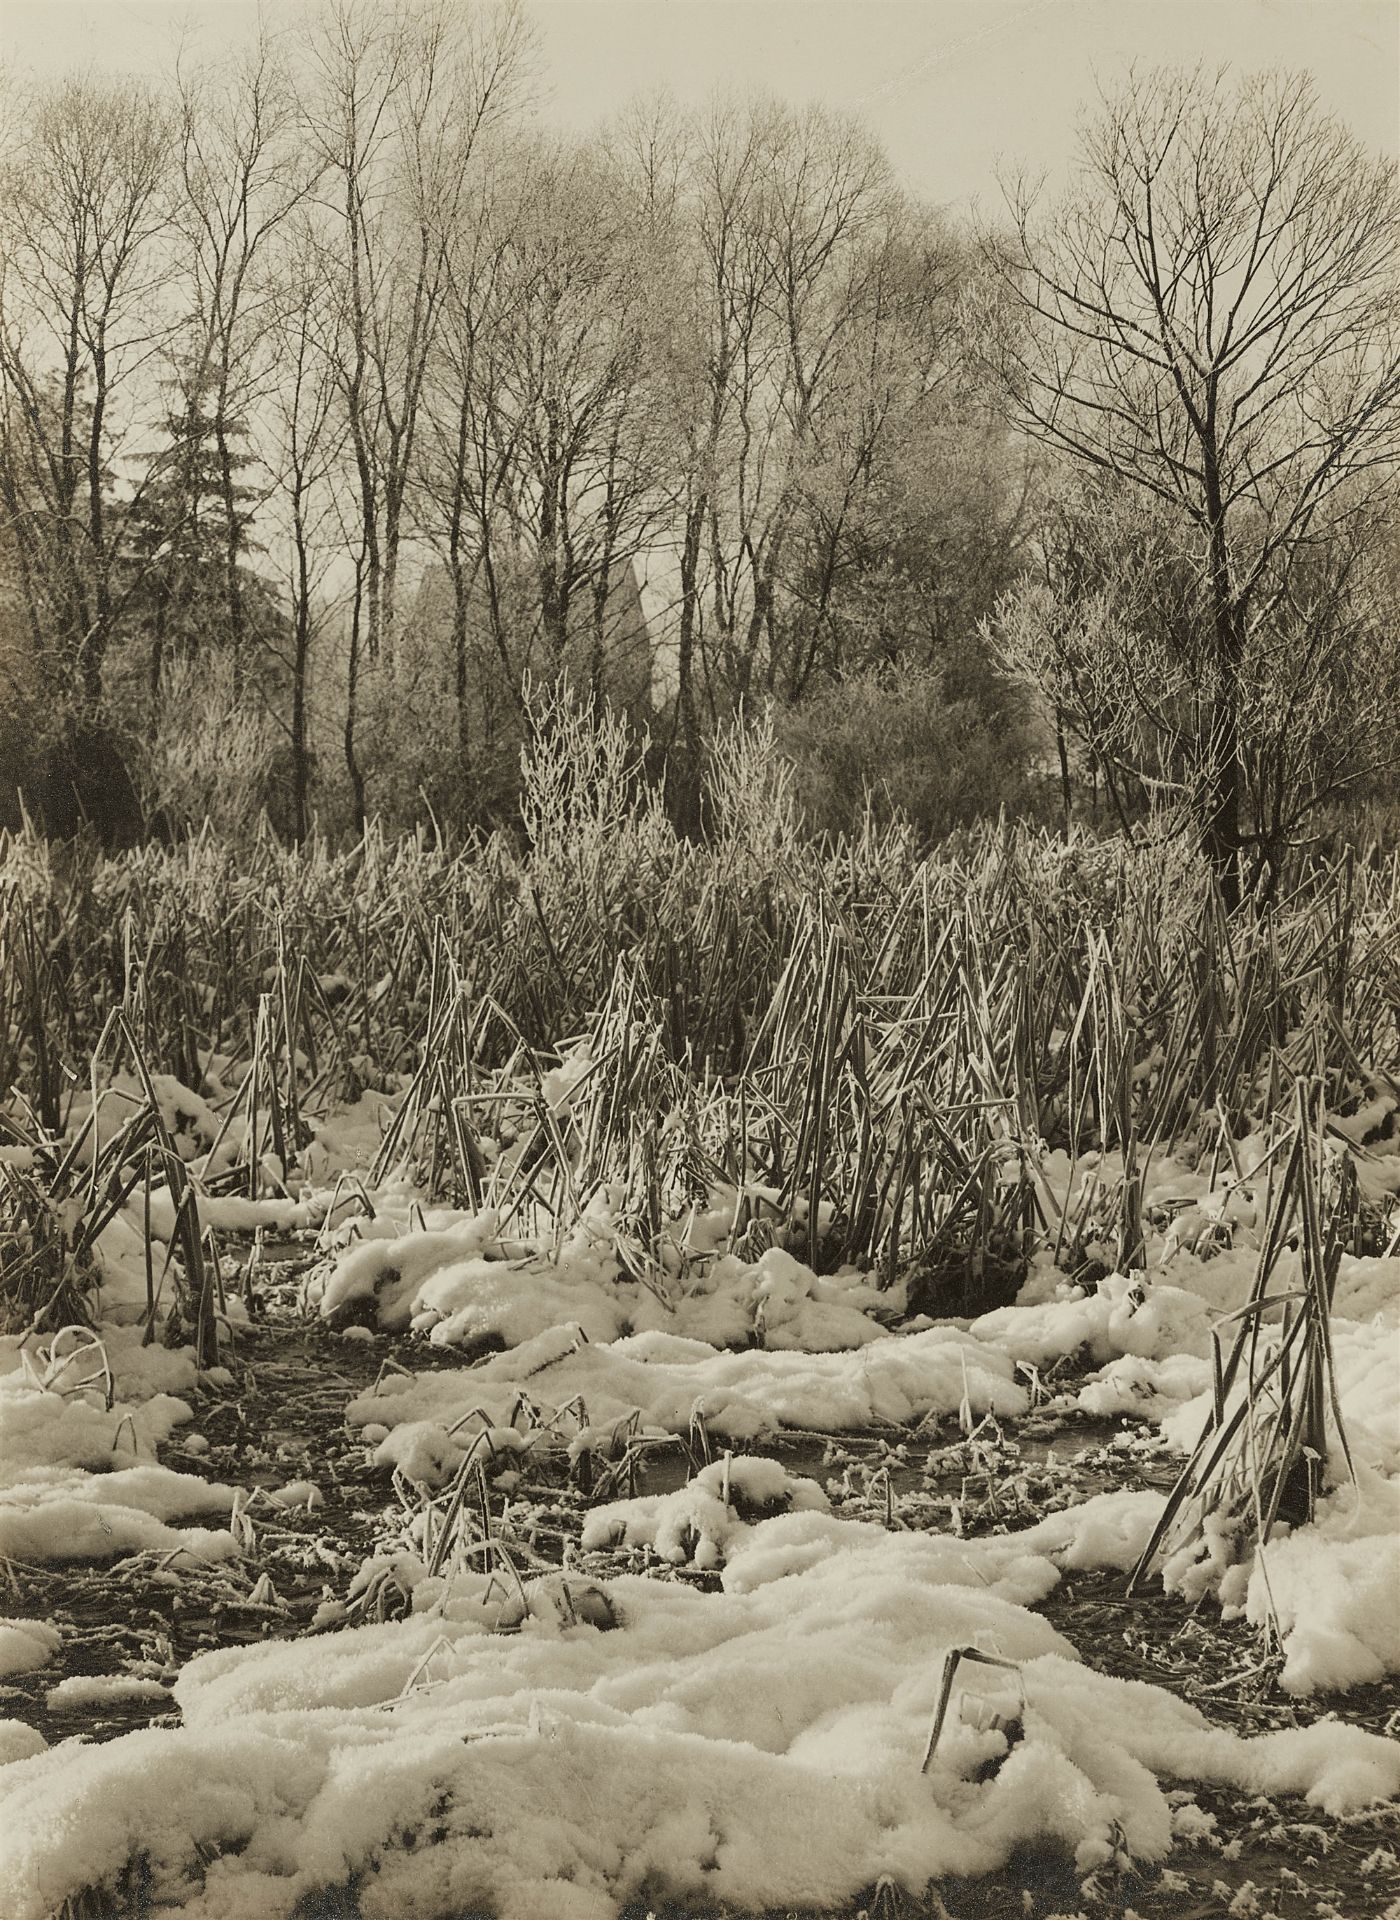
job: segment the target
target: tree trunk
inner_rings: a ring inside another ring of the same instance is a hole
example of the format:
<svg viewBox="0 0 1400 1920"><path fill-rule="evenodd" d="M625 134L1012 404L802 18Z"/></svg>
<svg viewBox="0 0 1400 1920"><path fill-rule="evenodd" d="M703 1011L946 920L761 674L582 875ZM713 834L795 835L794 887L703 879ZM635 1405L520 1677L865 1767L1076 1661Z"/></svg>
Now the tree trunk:
<svg viewBox="0 0 1400 1920"><path fill-rule="evenodd" d="M559 549L560 530L552 477L547 479L541 491L539 568L541 621L553 668L557 672L564 662L567 642L567 616Z"/></svg>
<svg viewBox="0 0 1400 1920"><path fill-rule="evenodd" d="M606 548L593 584L592 642L590 652L590 689L595 703L600 703L605 694L608 609L611 592L611 572L610 555Z"/></svg>
<svg viewBox="0 0 1400 1920"><path fill-rule="evenodd" d="M473 576L463 564L460 549L460 523L454 519L450 543L450 569L454 595L452 633L454 665L458 775L462 790L458 808L458 825L466 825L471 811L466 795L470 779L472 761L468 702L469 680L469 662L468 655L470 590Z"/></svg>
<svg viewBox="0 0 1400 1920"><path fill-rule="evenodd" d="M1209 523L1208 568L1217 677L1211 733L1210 790L1202 844L1216 877L1227 911L1234 912L1240 904L1240 875L1242 776L1239 724L1240 678L1243 648L1240 616L1231 591L1229 559L1218 465L1208 444L1203 462Z"/></svg>
<svg viewBox="0 0 1400 1920"><path fill-rule="evenodd" d="M708 502L702 497L690 505L686 520L680 570L681 589L678 637L676 716L669 784L671 817L678 831L687 838L696 838L700 825L700 782L698 728L694 690L695 626L699 592L699 560Z"/></svg>
<svg viewBox="0 0 1400 1920"><path fill-rule="evenodd" d="M345 762L351 785L356 833L362 838L366 825L366 792L363 772L358 761L356 747L357 700L360 663L360 643L363 591L361 572L358 568L351 624L347 684L347 697L344 739Z"/></svg>
<svg viewBox="0 0 1400 1920"><path fill-rule="evenodd" d="M386 487L385 523L380 588L380 641L387 663L392 671L395 658L398 567L402 517L402 489L391 478Z"/></svg>
<svg viewBox="0 0 1400 1920"><path fill-rule="evenodd" d="M151 731L153 737L160 722L160 690L165 658L165 642L169 594L168 582L163 573L157 592L156 616L153 627L149 679L149 687L151 707L150 718Z"/></svg>
<svg viewBox="0 0 1400 1920"><path fill-rule="evenodd" d="M306 734L306 688L310 638L310 582L305 531L298 512L295 525L297 580L295 617L291 731L293 774L293 826L295 843L299 846L305 842L309 828L309 764ZM353 725L350 751L353 756Z"/></svg>
<svg viewBox="0 0 1400 1920"><path fill-rule="evenodd" d="M242 585L239 564L241 540L234 475L233 457L229 442L225 415L226 391L221 390L215 428L216 449L218 454L221 498L224 516L225 576L229 642L232 656L235 688L242 689L247 668L245 653L245 627Z"/></svg>

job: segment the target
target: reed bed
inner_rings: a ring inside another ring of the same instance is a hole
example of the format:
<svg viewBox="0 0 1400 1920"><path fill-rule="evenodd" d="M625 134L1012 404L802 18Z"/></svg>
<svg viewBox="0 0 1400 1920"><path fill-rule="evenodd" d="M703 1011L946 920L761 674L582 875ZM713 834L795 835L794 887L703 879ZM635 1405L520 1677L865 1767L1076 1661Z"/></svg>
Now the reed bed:
<svg viewBox="0 0 1400 1920"><path fill-rule="evenodd" d="M0 837L0 1144L11 1147L0 1206L8 1313L35 1310L54 1259L37 1257L36 1193L67 1193L81 1163L86 1220L145 1180L183 1181L151 1077L170 1074L219 1116L219 1152L204 1155L203 1187L253 1196L275 1191L296 1165L308 1112L374 1087L402 1094L377 1169L407 1157L431 1197L497 1207L564 1235L605 1194L636 1274L663 1289L662 1228L723 1181L739 1192L736 1241L777 1216L814 1268L857 1262L890 1280L913 1277L929 1309L955 1313L1011 1294L1032 1245L1049 1242L1070 1272L1106 1239L1123 1265L1141 1253L1141 1169L1169 1142L1223 1155L1248 1130L1286 1124L1304 1082L1331 1117L1400 1104L1400 856L1303 861L1268 911L1226 914L1208 873L1176 841L1130 846L999 822L924 854L898 824L837 840L803 838L781 763L761 729L733 735L715 756L704 843L677 839L620 725L558 710L541 721L526 762L523 831L457 843L371 831L353 848L284 848L267 832L236 848L210 835L107 858L86 842L55 848L29 835ZM123 1050L139 1099L119 1143L74 1142L102 1064ZM1048 1150L1116 1156L1091 1205L1059 1214L1036 1170ZM565 1060L584 1067L562 1104L547 1090ZM208 1284L187 1270L191 1297L207 1301ZM182 1264L199 1267L197 1233Z"/></svg>

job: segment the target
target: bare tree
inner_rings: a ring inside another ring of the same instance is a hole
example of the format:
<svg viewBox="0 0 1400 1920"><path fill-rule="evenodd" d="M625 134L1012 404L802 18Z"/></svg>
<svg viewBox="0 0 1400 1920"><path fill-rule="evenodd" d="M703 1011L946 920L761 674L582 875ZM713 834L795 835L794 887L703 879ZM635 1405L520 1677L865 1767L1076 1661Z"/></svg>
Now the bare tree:
<svg viewBox="0 0 1400 1920"><path fill-rule="evenodd" d="M280 283L281 295L272 337L279 372L267 404L275 444L273 496L284 516L285 588L291 623L291 701L288 728L292 767L293 831L300 844L310 827L309 673L312 645L340 528L333 493L335 479L343 467L346 426L337 402L333 320L316 265L317 255L306 220L287 227Z"/></svg>
<svg viewBox="0 0 1400 1920"><path fill-rule="evenodd" d="M343 0L327 17L317 40L318 90L310 121L335 204L323 263L339 285L343 338L339 372L354 454L366 540L366 637L371 655L392 642L398 565L423 385L439 319L451 237L465 214L472 157L480 137L515 104L529 42L521 16L510 7L474 16L465 30L446 6L378 8Z"/></svg>
<svg viewBox="0 0 1400 1920"><path fill-rule="evenodd" d="M801 520L807 480L821 467L830 471L841 443L860 461L859 432L878 428L873 414L858 423L857 390L879 405L870 374L888 345L890 240L901 210L881 148L857 124L818 108L796 114L774 102L720 104L696 126L683 190L693 258L689 353L679 358L677 390L693 476L682 564L682 622L695 631L711 686L740 701L753 690L778 691L790 677L779 639L779 609L791 541Z"/></svg>
<svg viewBox="0 0 1400 1920"><path fill-rule="evenodd" d="M170 321L166 297L173 152L171 116L156 95L135 84L69 79L22 100L0 172L0 503L21 562L22 592L36 658L46 668L50 695L65 698L72 687L92 703L101 698L103 665L132 581L122 565L128 556L129 515L114 503L113 490L147 372L167 337Z"/></svg>
<svg viewBox="0 0 1400 1920"><path fill-rule="evenodd" d="M700 822L700 688L708 559L713 554L720 499L730 492L735 468L730 448L750 443L749 399L765 362L764 297L769 265L756 239L763 186L763 113L722 101L689 125L663 100L617 129L617 149L630 160L636 212L652 236L668 243L675 266L675 298L661 342L660 367L666 413L682 453L676 599L676 692L669 760L672 812L684 830L694 831ZM722 553L715 591L724 605Z"/></svg>
<svg viewBox="0 0 1400 1920"><path fill-rule="evenodd" d="M884 151L859 123L814 107L801 114L778 111L768 128L764 216L758 238L770 269L764 299L781 349L773 391L777 430L767 451L771 474L766 513L761 507L740 543L747 565L747 621L742 637L731 628L732 657L741 695L749 692L756 666L770 691L800 691L801 665L782 661L777 628L778 599L809 469L840 464L857 475L871 435L879 433L881 361L888 351L895 285L892 232L900 211ZM836 417L857 425L853 437L836 428ZM873 401L875 412L865 413L861 400Z"/></svg>
<svg viewBox="0 0 1400 1920"><path fill-rule="evenodd" d="M466 23L445 4L414 5L402 0L387 12L362 0L339 0L320 25L315 44L317 81L308 111L309 133L324 170L327 217L321 259L338 296L340 342L336 362L356 481L358 555L349 644L346 757L359 815L364 813L364 784L354 745L362 645L373 662L384 648L391 662L398 595L398 571L425 381L439 324L452 234L465 214L473 156L481 139L516 103L526 73L530 41L523 17L512 4L472 15Z"/></svg>
<svg viewBox="0 0 1400 1920"><path fill-rule="evenodd" d="M431 360L417 465L418 519L424 535L446 566L451 596L451 651L458 774L465 781L473 764L472 715L484 721L486 705L472 671L472 642L483 624L498 657L508 693L517 688L519 673L501 586L501 547L512 518L509 491L516 447L503 426L504 412L498 397L504 377L496 320L497 288L509 246L509 215L500 209L512 196L501 166L487 160L476 181L471 216L457 225L449 250L441 318Z"/></svg>
<svg viewBox="0 0 1400 1920"><path fill-rule="evenodd" d="M1238 900L1240 854L1252 846L1275 858L1277 819L1247 810L1251 717L1270 708L1300 645L1312 662L1302 695L1320 694L1352 631L1331 598L1303 586L1328 548L1346 549L1395 473L1400 395L1399 229L1394 169L1371 157L1318 106L1308 80L1269 75L1231 84L1200 72L1137 74L1083 130L1075 188L1045 215L1024 182L1009 189L1013 233L988 239L1010 312L998 349L1017 420L1067 456L1155 499L1194 561L1199 717L1196 810L1201 838L1229 901Z"/></svg>
<svg viewBox="0 0 1400 1920"><path fill-rule="evenodd" d="M563 671L598 695L649 697L651 664L646 634L636 613L630 572L669 510L664 418L656 402L654 337L658 299L665 282L645 229L634 220L607 156L596 147L537 138L497 144L475 177L472 215L461 223L453 246L425 404L420 466L420 522L443 557L450 581L460 764L471 760L469 706L484 728L496 694L523 718L526 678L551 680Z"/></svg>
<svg viewBox="0 0 1400 1920"><path fill-rule="evenodd" d="M656 334L657 388L679 464L675 493L674 717L670 761L673 812L693 827L698 803L702 704L711 722L754 692L797 698L816 672L849 535L869 497L877 450L908 427L909 411L945 386L954 362L945 321L958 271L950 235L896 192L882 149L857 123L817 107L797 113L773 101L720 99L687 120L665 99L634 110L610 131L609 146L628 189L632 216L673 264Z"/></svg>
<svg viewBox="0 0 1400 1920"><path fill-rule="evenodd" d="M672 808L687 830L699 823L701 702L707 700L711 716L766 681L777 586L801 471L838 342L853 314L833 293L845 276L846 259L885 189L885 168L877 148L852 125L816 110L796 116L772 101L719 99L687 122L661 101L614 129L613 148L628 164L638 218L668 245L674 262L672 302L659 345L660 394L681 461L676 540L675 721L671 746Z"/></svg>
<svg viewBox="0 0 1400 1920"><path fill-rule="evenodd" d="M245 672L246 617L243 574L249 514L237 471L244 462L235 444L240 430L246 432L269 384L268 351L276 336L279 290L270 251L276 235L314 188L316 168L298 141L299 108L282 50L261 27L251 45L235 59L200 68L181 62L176 72L180 189L175 215L177 262L184 289L175 383L207 434L222 525L223 609L236 684Z"/></svg>
<svg viewBox="0 0 1400 1920"><path fill-rule="evenodd" d="M817 676L864 664L870 637L861 644L859 602L895 565L911 582L918 573L920 612L898 650L914 653L935 601L932 581L911 552L910 526L917 520L921 560L957 527L963 499L975 500L980 522L969 548L1004 565L1006 514L989 502L992 489L967 456L985 437L985 397L967 387L955 306L968 281L968 249L955 233L926 209L892 199L855 251L836 295L842 329L830 344L820 404L808 422L807 443L791 489L790 522L770 620L769 687L789 702L801 698ZM956 583L936 597L939 603L952 601L973 569L960 557ZM940 497L939 487L957 471L960 484L951 499ZM905 620L912 614L915 596L906 595Z"/></svg>
<svg viewBox="0 0 1400 1920"><path fill-rule="evenodd" d="M635 555L652 523L652 404L647 350L654 274L643 243L611 191L610 179L590 149L538 142L526 157L492 301L498 379L495 396L498 436L513 450L508 493L521 541L535 564L544 665L557 671L586 632L591 657L606 653L608 597L618 569Z"/></svg>

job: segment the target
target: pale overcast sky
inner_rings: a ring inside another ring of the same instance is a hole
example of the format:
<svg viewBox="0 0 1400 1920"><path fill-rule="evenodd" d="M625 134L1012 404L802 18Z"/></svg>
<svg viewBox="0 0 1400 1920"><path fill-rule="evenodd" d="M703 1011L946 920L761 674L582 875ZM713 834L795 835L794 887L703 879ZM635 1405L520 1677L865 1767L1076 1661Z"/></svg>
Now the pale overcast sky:
<svg viewBox="0 0 1400 1920"><path fill-rule="evenodd" d="M1400 151L1400 4L1395 0L526 0L539 35L543 114L561 126L588 127L634 94L666 85L682 102L698 101L716 87L761 87L798 102L814 99L863 114L882 138L908 185L943 203L993 197L999 158L1057 171L1070 151L1077 112L1099 76L1110 81L1131 63L1196 62L1307 69L1325 102L1372 148ZM0 56L18 73L48 73L68 67L157 69L184 27L212 47L247 34L257 15L255 0L0 0ZM269 0L269 18L294 27L301 10L295 0Z"/></svg>

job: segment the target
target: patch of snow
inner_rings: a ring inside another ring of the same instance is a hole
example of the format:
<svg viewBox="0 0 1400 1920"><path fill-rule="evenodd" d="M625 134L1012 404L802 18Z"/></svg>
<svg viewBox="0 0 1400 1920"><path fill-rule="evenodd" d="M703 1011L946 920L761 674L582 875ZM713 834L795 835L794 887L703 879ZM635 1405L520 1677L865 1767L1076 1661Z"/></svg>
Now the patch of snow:
<svg viewBox="0 0 1400 1920"><path fill-rule="evenodd" d="M352 1400L346 1412L350 1424L396 1426L407 1420L433 1421L446 1428L479 1407L491 1424L509 1426L522 1387L540 1408L554 1411L582 1397L593 1425L609 1425L639 1412L646 1423L670 1433L684 1433L698 1413L713 1432L741 1440L787 1427L835 1431L906 1423L968 1407L973 1415L1024 1413L1029 1402L1007 1354L949 1325L912 1335L879 1339L853 1351L811 1354L789 1351L720 1352L706 1343L660 1332L645 1332L602 1345L588 1342L577 1327L557 1327L464 1373L436 1372L409 1379L389 1374L379 1387Z"/></svg>
<svg viewBox="0 0 1400 1920"><path fill-rule="evenodd" d="M608 1582L598 1626L574 1608L527 1609L476 1575L438 1584L433 1604L404 1621L213 1653L190 1662L174 1688L186 1724L17 1760L0 1779L0 1908L13 1920L43 1920L61 1900L116 1876L138 1849L151 1859L155 1894L198 1920L285 1920L305 1897L360 1874L366 1916L434 1920L485 1908L509 1920L608 1920L635 1894L752 1908L837 1905L884 1874L913 1889L940 1875L990 1873L1023 1841L1062 1839L1084 1872L1109 1860L1120 1838L1138 1861L1160 1860L1172 1844L1173 1809L1162 1782L1211 1782L1251 1793L1297 1792L1334 1814L1368 1805L1400 1790L1400 1752L1392 1742L1335 1721L1249 1739L1212 1726L1198 1710L1157 1688L1091 1672L1051 1627L1009 1595L1026 1592L1025 1555L993 1580L934 1581L917 1554L963 1552L965 1543L892 1535L750 1588L711 1594L637 1577ZM928 1772L920 1767L947 1650L974 1643L1015 1662L1024 1736L1013 1747L977 1707L978 1679L967 1676ZM830 1525L829 1515L798 1512L757 1528ZM492 1632L509 1610L517 1631Z"/></svg>
<svg viewBox="0 0 1400 1920"><path fill-rule="evenodd" d="M50 1709L66 1711L130 1701L166 1701L172 1697L170 1687L152 1679L120 1674L71 1675L46 1692L46 1704Z"/></svg>
<svg viewBox="0 0 1400 1920"><path fill-rule="evenodd" d="M28 1759L47 1750L47 1740L35 1729L21 1721L0 1718L0 1767L16 1761Z"/></svg>
<svg viewBox="0 0 1400 1920"><path fill-rule="evenodd" d="M46 1623L30 1619L0 1618L0 1676L36 1670L48 1664L57 1652L61 1643L61 1636L56 1628Z"/></svg>

